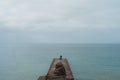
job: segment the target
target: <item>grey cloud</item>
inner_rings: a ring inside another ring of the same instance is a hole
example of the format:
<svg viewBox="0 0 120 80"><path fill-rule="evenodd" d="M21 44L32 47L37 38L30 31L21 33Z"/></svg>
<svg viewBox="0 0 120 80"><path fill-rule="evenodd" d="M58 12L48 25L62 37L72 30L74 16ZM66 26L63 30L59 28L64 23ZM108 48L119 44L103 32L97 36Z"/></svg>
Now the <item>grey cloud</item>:
<svg viewBox="0 0 120 80"><path fill-rule="evenodd" d="M62 0L58 1L54 0L49 1L49 0L44 1L42 0L29 0L31 1L25 0L17 0L19 1L13 0L5 0L0 4L2 4L1 9L0 17L0 21L3 21L5 26L7 27L22 28L30 27L38 29L48 29L50 25L51 26L56 29L69 29L69 27L75 29L73 28L86 27L91 26L92 29L92 26L97 27L101 27L98 25L103 25L103 27L107 27L108 25L110 28L110 24L107 24L112 21L110 20L108 19L118 19L116 15L118 9L116 9L115 13L114 13L110 15L111 11L115 10L115 8L113 8L109 10L108 8L111 7L111 3L104 1L98 1L90 0L92 1L86 0ZM117 24L115 23L117 22L113 21L113 25ZM113 2L115 1L110 0ZM106 7L107 5L107 9Z"/></svg>

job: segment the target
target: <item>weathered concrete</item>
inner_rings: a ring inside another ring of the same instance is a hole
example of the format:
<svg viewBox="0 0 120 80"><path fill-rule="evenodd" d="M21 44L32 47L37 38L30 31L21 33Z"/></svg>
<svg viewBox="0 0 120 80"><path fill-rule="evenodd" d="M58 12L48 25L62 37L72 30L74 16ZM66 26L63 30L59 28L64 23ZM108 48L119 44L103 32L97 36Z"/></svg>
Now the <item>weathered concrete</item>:
<svg viewBox="0 0 120 80"><path fill-rule="evenodd" d="M37 79L40 80L46 80L46 77L45 76L41 76Z"/></svg>

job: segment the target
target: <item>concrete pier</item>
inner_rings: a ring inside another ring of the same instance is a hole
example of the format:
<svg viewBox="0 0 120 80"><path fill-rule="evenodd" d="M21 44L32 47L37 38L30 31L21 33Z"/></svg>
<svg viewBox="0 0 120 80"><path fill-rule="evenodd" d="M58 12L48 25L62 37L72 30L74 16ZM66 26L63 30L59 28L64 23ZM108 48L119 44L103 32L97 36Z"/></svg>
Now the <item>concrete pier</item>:
<svg viewBox="0 0 120 80"><path fill-rule="evenodd" d="M39 79L37 80L74 80L74 78L69 64L66 58L61 59L55 58L54 58L51 64L47 74L48 75L39 77ZM54 72L56 67L55 67L57 63L59 63L60 61L63 65L65 69L66 75L58 76L56 76Z"/></svg>

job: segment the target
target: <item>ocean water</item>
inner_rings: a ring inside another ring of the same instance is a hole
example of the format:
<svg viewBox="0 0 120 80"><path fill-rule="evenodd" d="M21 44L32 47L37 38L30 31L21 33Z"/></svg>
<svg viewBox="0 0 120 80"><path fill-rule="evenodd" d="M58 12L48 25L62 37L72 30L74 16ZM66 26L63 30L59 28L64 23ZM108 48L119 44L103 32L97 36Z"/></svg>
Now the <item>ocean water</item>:
<svg viewBox="0 0 120 80"><path fill-rule="evenodd" d="M59 57L59 55L63 55L63 57L68 59L69 63L73 73L75 80L120 80L120 44L15 44L13 45L0 45L0 80L37 80L39 76L46 75L53 58Z"/></svg>

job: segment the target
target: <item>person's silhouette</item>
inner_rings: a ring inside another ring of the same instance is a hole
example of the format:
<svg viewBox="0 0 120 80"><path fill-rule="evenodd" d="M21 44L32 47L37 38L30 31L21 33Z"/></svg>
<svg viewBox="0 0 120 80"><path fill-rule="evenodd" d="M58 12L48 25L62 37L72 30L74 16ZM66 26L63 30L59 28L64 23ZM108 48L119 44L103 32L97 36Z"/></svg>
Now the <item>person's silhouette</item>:
<svg viewBox="0 0 120 80"><path fill-rule="evenodd" d="M62 60L62 56L61 54L59 59Z"/></svg>

